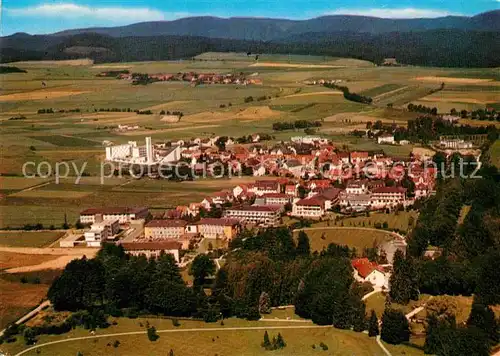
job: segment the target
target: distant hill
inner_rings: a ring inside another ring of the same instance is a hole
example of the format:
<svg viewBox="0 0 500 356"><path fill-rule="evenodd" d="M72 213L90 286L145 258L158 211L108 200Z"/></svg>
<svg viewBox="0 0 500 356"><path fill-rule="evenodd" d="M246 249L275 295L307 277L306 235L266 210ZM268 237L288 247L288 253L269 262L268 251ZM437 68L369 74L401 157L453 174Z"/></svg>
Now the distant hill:
<svg viewBox="0 0 500 356"><path fill-rule="evenodd" d="M456 67L500 67L500 11L492 11L472 17L460 17L452 16L435 19L414 19L400 20L355 16L327 16L309 20L299 21L275 19L237 18L224 19L209 17L187 18L173 21L149 22L119 27L69 30L50 35L32 35L20 33L0 38L0 58L2 63L25 60L90 58L98 62L119 62L191 58L199 54L212 51L223 52L284 53L349 57L381 63L385 57L396 57L399 62L410 65Z"/></svg>
<svg viewBox="0 0 500 356"><path fill-rule="evenodd" d="M326 16L305 20L297 20L262 18L252 18L236 17L232 18L202 17L192 17L169 21L143 22L120 27L74 29L55 33L54 36L64 36L92 32L115 37L144 36L195 36L215 38L267 41L280 39L305 33L316 32L351 32L375 34L380 34L392 32L403 32L448 29L484 31L500 31L500 10L496 10L470 17L460 16L449 16L437 18L397 19L388 19L362 16L340 15Z"/></svg>

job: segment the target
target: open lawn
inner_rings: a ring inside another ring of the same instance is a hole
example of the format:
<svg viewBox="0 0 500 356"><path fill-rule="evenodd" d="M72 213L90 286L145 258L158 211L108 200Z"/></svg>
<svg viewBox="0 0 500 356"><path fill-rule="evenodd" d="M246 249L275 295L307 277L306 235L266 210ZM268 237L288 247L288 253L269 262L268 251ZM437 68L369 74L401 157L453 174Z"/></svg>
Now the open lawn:
<svg viewBox="0 0 500 356"><path fill-rule="evenodd" d="M411 211L409 212L403 211L401 212L392 212L389 214L376 212L372 213L368 216L350 217L343 219L344 225L346 227L374 227L375 224L382 224L385 222L387 223L389 229L397 229L401 231L408 231L409 223L415 224L418 217L418 211Z"/></svg>
<svg viewBox="0 0 500 356"><path fill-rule="evenodd" d="M15 231L10 232L0 232L0 246L19 247L46 247L56 241L65 234L63 232L53 231L45 231L41 232L37 231Z"/></svg>
<svg viewBox="0 0 500 356"><path fill-rule="evenodd" d="M172 349L176 355L188 356L193 355L254 355L261 354L266 351L260 345L266 329L271 337L281 333L287 345L283 350L273 351L273 355L308 355L316 352L325 353L318 346L322 342L328 346L328 352L337 355L383 355L383 352L373 339L364 334L351 331L336 329L332 327L307 328L310 324L283 322L252 322L235 319L225 319L223 327L218 323L209 324L195 321L180 321L181 326L177 328L173 327L170 320L149 318L128 319L124 318L117 318L117 324L103 330L98 329L95 335L100 335L123 332L140 332L140 334L99 338L92 340L76 340L53 345L44 346L40 349L42 354L59 355L75 354L79 351L85 355L136 355L139 349L141 354L154 355L164 355ZM74 337L90 336L89 332L78 328L66 334L58 336L41 335L37 344ZM147 338L144 326L147 321L158 330L159 339L151 343ZM0 349L14 353L25 348L21 340L11 344L2 344ZM259 328L255 330L230 330L230 328L243 328L241 327ZM202 328L196 331L182 331L182 329ZM118 347L111 346L116 339L120 342ZM36 350L27 353L27 355L36 355Z"/></svg>
<svg viewBox="0 0 500 356"><path fill-rule="evenodd" d="M496 140L491 146L489 151L490 155L491 163L500 168L500 140Z"/></svg>
<svg viewBox="0 0 500 356"><path fill-rule="evenodd" d="M398 84L397 84L390 83L386 84L365 90L360 93L361 95L368 96L373 98L385 93L393 91L402 87L402 86Z"/></svg>
<svg viewBox="0 0 500 356"><path fill-rule="evenodd" d="M386 297L384 292L380 292L374 294L365 300L366 310L368 314L372 310L374 310L380 319L385 309L385 303ZM406 305L395 303L391 303L391 308L400 310L404 313L407 314L416 308L422 305L429 300L431 296L423 293L418 301L411 301ZM421 311L422 315L425 315L425 311Z"/></svg>
<svg viewBox="0 0 500 356"><path fill-rule="evenodd" d="M41 184L45 183L49 181L48 179L35 177L27 179L23 177L0 177L0 189L5 190L16 191L21 190Z"/></svg>
<svg viewBox="0 0 500 356"><path fill-rule="evenodd" d="M357 252L362 252L364 248L369 248L377 246L383 242L391 239L391 235L386 231L364 228L334 227L333 222L331 227L304 228L310 240L311 250L316 251L320 251L327 247L331 242L340 245L346 245L352 248L356 248ZM296 229L293 236L297 237L299 232Z"/></svg>
<svg viewBox="0 0 500 356"><path fill-rule="evenodd" d="M13 200L5 199L0 202L0 228L17 227L21 227L27 224L34 224L41 223L45 227L49 227L53 224L56 228L62 226L65 220L65 214L68 222L74 223L78 218L80 209L77 205L61 207L60 200L53 199L54 205L50 206L47 205L48 201L45 199L36 199L28 201L16 198Z"/></svg>

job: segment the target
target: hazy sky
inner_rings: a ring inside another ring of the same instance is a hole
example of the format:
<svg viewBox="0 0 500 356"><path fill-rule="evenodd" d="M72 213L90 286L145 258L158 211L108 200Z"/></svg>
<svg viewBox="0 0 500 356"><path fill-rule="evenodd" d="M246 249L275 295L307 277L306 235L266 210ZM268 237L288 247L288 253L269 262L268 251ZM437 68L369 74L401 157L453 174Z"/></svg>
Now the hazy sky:
<svg viewBox="0 0 500 356"><path fill-rule="evenodd" d="M361 0L342 1L336 0L209 0L151 0L147 1L131 0L76 0L72 1L14 0L0 0L2 11L1 25L2 34L6 35L18 32L25 32L36 34L57 32L64 29L97 26L114 26L146 21L167 20L190 16L209 15L223 17L245 16L302 19L331 14L354 14L393 18L437 17L449 15L473 15L483 12L500 8L500 0L425 0L415 1L405 0L393 1L379 0L375 1Z"/></svg>

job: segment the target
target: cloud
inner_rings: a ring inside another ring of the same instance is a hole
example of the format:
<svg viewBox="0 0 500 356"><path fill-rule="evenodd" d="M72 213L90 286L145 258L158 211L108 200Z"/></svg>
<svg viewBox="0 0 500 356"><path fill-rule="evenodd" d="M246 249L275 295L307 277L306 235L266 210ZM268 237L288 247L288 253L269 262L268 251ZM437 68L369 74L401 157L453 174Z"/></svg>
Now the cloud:
<svg viewBox="0 0 500 356"><path fill-rule="evenodd" d="M93 7L81 5L77 5L72 3L62 3L58 4L42 4L37 6L21 8L10 8L5 10L12 16L23 17L37 17L63 19L83 19L104 20L115 23L149 21L154 21L170 19L182 17L188 15L185 13L165 13L157 10L144 7Z"/></svg>
<svg viewBox="0 0 500 356"><path fill-rule="evenodd" d="M439 10L428 9L406 8L393 9L387 8L358 9L357 9L340 8L334 11L326 13L326 15L351 15L368 16L384 18L394 18L398 19L409 18L433 18L446 16L453 15L460 15L460 14Z"/></svg>

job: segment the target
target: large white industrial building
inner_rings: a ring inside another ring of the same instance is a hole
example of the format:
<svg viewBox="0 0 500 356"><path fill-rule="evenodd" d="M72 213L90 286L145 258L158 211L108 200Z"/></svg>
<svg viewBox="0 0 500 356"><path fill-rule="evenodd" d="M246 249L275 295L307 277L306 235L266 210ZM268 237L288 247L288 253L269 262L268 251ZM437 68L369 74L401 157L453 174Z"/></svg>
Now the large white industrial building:
<svg viewBox="0 0 500 356"><path fill-rule="evenodd" d="M126 144L112 146L106 147L106 160L108 161L131 164L154 165L163 164L178 161L181 157L181 146L163 147L157 146L156 148L152 143L151 137L146 137L144 146L139 146L136 141L130 141Z"/></svg>

